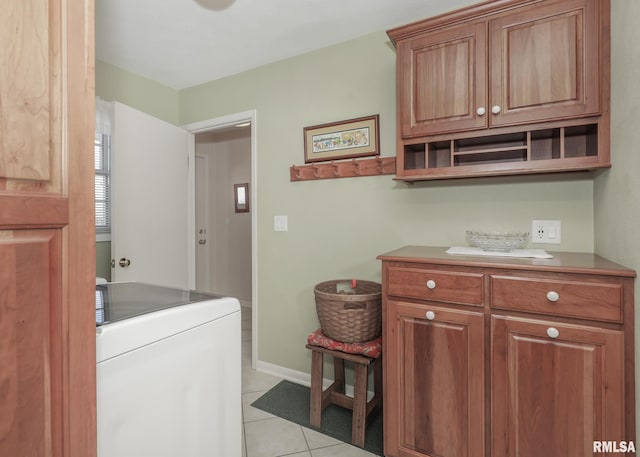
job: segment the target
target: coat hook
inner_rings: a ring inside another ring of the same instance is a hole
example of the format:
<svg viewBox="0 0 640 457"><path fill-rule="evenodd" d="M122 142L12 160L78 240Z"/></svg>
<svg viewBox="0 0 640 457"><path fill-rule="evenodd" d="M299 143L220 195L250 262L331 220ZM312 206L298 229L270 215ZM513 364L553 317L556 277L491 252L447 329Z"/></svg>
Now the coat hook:
<svg viewBox="0 0 640 457"><path fill-rule="evenodd" d="M340 177L339 166L338 164L334 163L334 161L331 161L330 165L333 167L333 175L336 177Z"/></svg>
<svg viewBox="0 0 640 457"><path fill-rule="evenodd" d="M383 163L382 158L378 157L376 157L377 166L377 170L378 174L382 174L383 172Z"/></svg>
<svg viewBox="0 0 640 457"><path fill-rule="evenodd" d="M295 165L292 165L293 175L294 180L300 180L301 178L301 169Z"/></svg>
<svg viewBox="0 0 640 457"><path fill-rule="evenodd" d="M358 162L354 159L352 159L352 163L354 164L355 168L355 175L359 176L361 173L360 167L360 163Z"/></svg>

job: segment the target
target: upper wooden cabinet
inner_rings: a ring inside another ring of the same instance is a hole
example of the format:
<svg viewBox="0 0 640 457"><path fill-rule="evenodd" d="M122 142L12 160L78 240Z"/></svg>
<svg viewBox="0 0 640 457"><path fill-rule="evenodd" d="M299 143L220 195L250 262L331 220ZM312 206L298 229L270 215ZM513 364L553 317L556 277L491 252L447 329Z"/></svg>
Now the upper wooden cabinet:
<svg viewBox="0 0 640 457"><path fill-rule="evenodd" d="M599 45L598 0L570 0L536 6L509 14L489 22L489 56L490 106L489 125L496 126L577 117L599 113L599 100L598 55Z"/></svg>
<svg viewBox="0 0 640 457"><path fill-rule="evenodd" d="M400 126L403 138L421 135L452 131L486 128L488 116L480 116L476 114L477 107L486 106L487 101L486 46L486 23L482 22L462 25L420 35L397 44L398 62L398 115L401 120Z"/></svg>
<svg viewBox="0 0 640 457"><path fill-rule="evenodd" d="M594 0L503 0L488 2L388 31L397 48L398 178L407 180L590 169L609 166L609 2Z"/></svg>

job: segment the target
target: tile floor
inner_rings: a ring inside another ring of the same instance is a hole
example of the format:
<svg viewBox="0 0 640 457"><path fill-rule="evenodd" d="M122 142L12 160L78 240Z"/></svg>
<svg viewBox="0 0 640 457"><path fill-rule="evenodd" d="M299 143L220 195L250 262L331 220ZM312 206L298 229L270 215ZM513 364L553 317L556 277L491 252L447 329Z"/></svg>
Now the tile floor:
<svg viewBox="0 0 640 457"><path fill-rule="evenodd" d="M252 322L251 311L250 307L242 307L242 397L243 419L243 457L375 457L375 455L359 448L339 441L310 429L277 417L250 406L250 404L279 382L280 378L258 372L251 368L251 328Z"/></svg>

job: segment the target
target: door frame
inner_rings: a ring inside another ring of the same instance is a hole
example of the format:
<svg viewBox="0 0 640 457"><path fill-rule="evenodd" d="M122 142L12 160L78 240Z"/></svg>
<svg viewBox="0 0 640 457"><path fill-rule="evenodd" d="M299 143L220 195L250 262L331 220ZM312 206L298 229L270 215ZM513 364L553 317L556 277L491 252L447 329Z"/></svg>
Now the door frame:
<svg viewBox="0 0 640 457"><path fill-rule="evenodd" d="M257 244L258 198L257 163L257 142L256 138L257 126L257 110L246 111L186 124L181 126L190 133L188 149L188 159L189 163L188 172L188 243L189 247L188 258L188 279L190 288L195 289L196 275L195 197L195 167L191 165L195 163L195 134L215 131L227 128L241 123L250 122L251 148L251 179L250 192L251 212L251 253L252 263L251 267L252 275L252 350L251 354L252 368L256 368L258 333L258 311Z"/></svg>

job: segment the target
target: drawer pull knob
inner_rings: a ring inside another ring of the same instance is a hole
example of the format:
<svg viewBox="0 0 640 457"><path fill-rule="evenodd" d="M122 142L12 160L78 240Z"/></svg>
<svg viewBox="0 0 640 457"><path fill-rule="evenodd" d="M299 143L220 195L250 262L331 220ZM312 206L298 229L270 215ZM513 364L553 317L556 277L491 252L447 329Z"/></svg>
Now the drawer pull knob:
<svg viewBox="0 0 640 457"><path fill-rule="evenodd" d="M432 311L427 311L426 314L426 318L430 321L435 319L435 313Z"/></svg>
<svg viewBox="0 0 640 457"><path fill-rule="evenodd" d="M428 289L435 289L436 285L436 282L433 280L428 280L426 284L426 285Z"/></svg>
<svg viewBox="0 0 640 457"><path fill-rule="evenodd" d="M556 338L559 336L559 330L553 327L549 327L546 332L548 337L555 339Z"/></svg>
<svg viewBox="0 0 640 457"><path fill-rule="evenodd" d="M498 105L494 105L491 110L493 114L499 114L501 111L501 107Z"/></svg>
<svg viewBox="0 0 640 457"><path fill-rule="evenodd" d="M546 296L548 300L552 302L556 302L558 301L560 297L558 293L554 291L549 291Z"/></svg>
<svg viewBox="0 0 640 457"><path fill-rule="evenodd" d="M480 107L478 108L477 109L477 115L482 116L486 113L486 109L484 107Z"/></svg>

